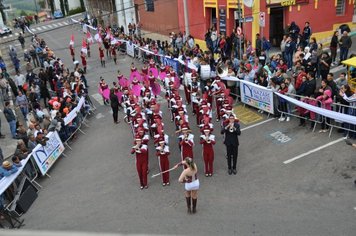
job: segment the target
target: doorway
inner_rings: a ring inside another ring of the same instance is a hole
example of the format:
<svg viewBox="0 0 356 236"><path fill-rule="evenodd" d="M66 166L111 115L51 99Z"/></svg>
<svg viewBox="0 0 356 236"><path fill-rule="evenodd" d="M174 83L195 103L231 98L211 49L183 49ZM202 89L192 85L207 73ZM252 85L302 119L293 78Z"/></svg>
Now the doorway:
<svg viewBox="0 0 356 236"><path fill-rule="evenodd" d="M211 8L211 20L210 24L212 28L213 26L216 30L217 28L217 19L216 12L216 8Z"/></svg>
<svg viewBox="0 0 356 236"><path fill-rule="evenodd" d="M279 48L280 43L283 38L284 28L284 8L280 7L282 8L271 8L270 11L270 25L269 23L270 28L269 31L270 39L269 39L273 46L278 46Z"/></svg>

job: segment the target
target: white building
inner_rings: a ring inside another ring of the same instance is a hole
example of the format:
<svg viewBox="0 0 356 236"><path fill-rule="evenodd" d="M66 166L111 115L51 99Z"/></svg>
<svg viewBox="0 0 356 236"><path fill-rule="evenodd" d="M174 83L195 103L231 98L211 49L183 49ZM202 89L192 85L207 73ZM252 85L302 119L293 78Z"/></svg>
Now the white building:
<svg viewBox="0 0 356 236"><path fill-rule="evenodd" d="M81 6L80 4L80 0L68 0L69 10L75 9ZM60 7L60 1L58 0L54 0L54 10L58 10L62 9Z"/></svg>
<svg viewBox="0 0 356 236"><path fill-rule="evenodd" d="M125 29L125 32L128 32L128 28L127 27L129 23L133 24L137 24L135 14L135 8L134 1L132 0L115 0L117 15L118 22L118 26L119 26L123 25Z"/></svg>

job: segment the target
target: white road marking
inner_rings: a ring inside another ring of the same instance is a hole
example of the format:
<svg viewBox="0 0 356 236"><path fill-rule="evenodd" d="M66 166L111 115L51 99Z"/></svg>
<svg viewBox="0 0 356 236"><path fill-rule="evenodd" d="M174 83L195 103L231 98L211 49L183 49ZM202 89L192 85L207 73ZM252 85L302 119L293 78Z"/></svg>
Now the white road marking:
<svg viewBox="0 0 356 236"><path fill-rule="evenodd" d="M340 142L346 139L343 137L338 139L321 146L317 148L311 150L307 152L301 154L295 157L290 159L283 162L284 164L288 164L303 157L318 151L335 144Z"/></svg>
<svg viewBox="0 0 356 236"><path fill-rule="evenodd" d="M57 27L59 26L55 23L51 24L55 27Z"/></svg>
<svg viewBox="0 0 356 236"><path fill-rule="evenodd" d="M52 28L54 27L51 25L47 25L47 27L51 29Z"/></svg>
<svg viewBox="0 0 356 236"><path fill-rule="evenodd" d="M354 207L354 210L356 210L356 207Z"/></svg>
<svg viewBox="0 0 356 236"><path fill-rule="evenodd" d="M7 36L9 37L13 37L13 35L11 34L9 35Z"/></svg>
<svg viewBox="0 0 356 236"><path fill-rule="evenodd" d="M8 36L4 36L3 39L6 39L7 37Z"/></svg>
<svg viewBox="0 0 356 236"><path fill-rule="evenodd" d="M91 95L100 105L104 105L104 104L103 100L102 95L101 95L98 93Z"/></svg>
<svg viewBox="0 0 356 236"><path fill-rule="evenodd" d="M63 24L59 22L58 24L59 26L63 26Z"/></svg>
<svg viewBox="0 0 356 236"><path fill-rule="evenodd" d="M68 25L70 23L66 22L61 22L65 25Z"/></svg>
<svg viewBox="0 0 356 236"><path fill-rule="evenodd" d="M20 34L16 32L15 35L16 36L18 36Z"/></svg>
<svg viewBox="0 0 356 236"><path fill-rule="evenodd" d="M47 26L42 26L43 29L47 29Z"/></svg>
<svg viewBox="0 0 356 236"><path fill-rule="evenodd" d="M34 28L32 29L30 30L34 32L37 30Z"/></svg>
<svg viewBox="0 0 356 236"><path fill-rule="evenodd" d="M257 123L250 126L248 126L244 128L241 129L241 131L244 131L251 128L258 126L271 121L275 119L276 118L270 118L270 119L262 121L262 122Z"/></svg>
<svg viewBox="0 0 356 236"><path fill-rule="evenodd" d="M41 26L40 26L35 29L37 30L42 30Z"/></svg>

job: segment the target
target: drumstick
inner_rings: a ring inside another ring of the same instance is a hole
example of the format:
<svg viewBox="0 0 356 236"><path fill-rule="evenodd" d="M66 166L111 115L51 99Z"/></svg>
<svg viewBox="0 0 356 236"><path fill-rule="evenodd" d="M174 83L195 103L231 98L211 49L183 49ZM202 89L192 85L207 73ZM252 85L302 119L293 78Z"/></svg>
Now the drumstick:
<svg viewBox="0 0 356 236"><path fill-rule="evenodd" d="M165 171L161 172L157 174L152 175L151 178L157 177L158 176L164 173L170 172L171 171L177 168L176 167L175 165L173 168L172 166L172 168Z"/></svg>

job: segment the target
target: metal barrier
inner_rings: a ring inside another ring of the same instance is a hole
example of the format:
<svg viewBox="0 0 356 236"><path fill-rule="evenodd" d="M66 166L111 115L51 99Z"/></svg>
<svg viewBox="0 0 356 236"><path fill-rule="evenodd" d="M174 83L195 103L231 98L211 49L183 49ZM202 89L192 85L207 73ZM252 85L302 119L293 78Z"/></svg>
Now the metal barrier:
<svg viewBox="0 0 356 236"><path fill-rule="evenodd" d="M337 120L334 120L334 122L329 122L331 123L326 122L327 125L331 127L330 130L329 136L330 138L333 128L335 128L340 129L345 131L346 132L347 130L348 136L350 132L355 132L356 134L356 125L345 123L341 122ZM347 112L344 111L349 111L349 109L352 109L354 115L356 115L356 107L347 105L344 105L340 103L333 103L332 106L333 110L338 112L346 114L350 114L350 112L345 113ZM344 127L343 124L348 124L346 125L351 126L350 128ZM354 126L353 130L352 127L352 126ZM339 124L341 125L336 125Z"/></svg>
<svg viewBox="0 0 356 236"><path fill-rule="evenodd" d="M291 104L290 106L289 113L287 107L287 112L283 111L281 111L279 107L280 103L281 102L278 102L277 107L277 111L281 114L280 117L281 119L283 116L284 115L296 117L302 119L306 120L304 121L309 121L314 122L313 128L312 132L315 132L316 124L322 124L323 122L324 117L319 115L320 114L315 113L315 120L314 120L309 117L299 115L301 114L297 114L291 113L297 110L296 109L292 109L292 105L294 105L287 101L286 102L287 104L285 105ZM318 100L314 98L311 98L294 94L286 93L285 95L292 97L304 102L313 101L311 102L316 103L317 106L321 107L321 102ZM305 109L305 111L310 113L311 112Z"/></svg>

